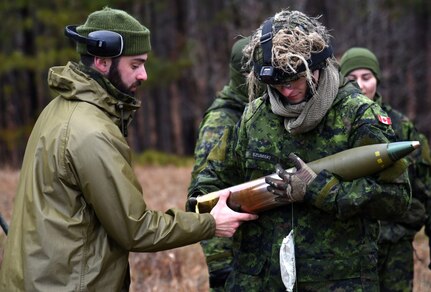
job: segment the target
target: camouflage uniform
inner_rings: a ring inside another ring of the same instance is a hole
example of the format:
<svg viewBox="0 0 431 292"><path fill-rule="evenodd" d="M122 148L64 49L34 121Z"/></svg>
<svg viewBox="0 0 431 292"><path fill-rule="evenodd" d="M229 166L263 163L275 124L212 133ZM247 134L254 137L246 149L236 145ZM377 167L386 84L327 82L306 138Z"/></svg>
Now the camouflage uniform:
<svg viewBox="0 0 431 292"><path fill-rule="evenodd" d="M385 291L412 291L414 265L413 260L413 249L412 242L416 234L426 222L425 228L426 234L430 236L430 217L431 207L428 202L431 198L431 162L429 146L426 137L419 133L408 118L388 105L382 102L382 98L379 93L374 93L370 91L367 96L380 105L387 113L392 120L392 124L397 140L416 140L421 142L421 148L412 153L408 158L409 166L409 174L412 190L412 202L408 211L401 217L393 221L381 221L381 229L378 243L379 249L379 270L380 290ZM364 80L355 75L349 76L354 71L360 69L366 69L372 72L379 85L381 78L381 69L376 55L367 48L357 47L352 47L343 54L340 61L340 71L342 75L355 80L360 79L357 84L366 83L368 79ZM375 95L370 97L371 93Z"/></svg>
<svg viewBox="0 0 431 292"><path fill-rule="evenodd" d="M380 95L376 95L375 101L387 112L392 121L392 125L398 140L420 141L422 147L417 150L408 157L409 163L409 176L412 188L412 203L407 213L400 219L395 222L382 221L379 239L379 278L381 291L411 291L413 287L413 270L414 266L413 257L413 248L412 243L415 235L422 227L426 222L428 216L426 212L427 203L431 198L431 164L430 151L427 139L416 130L412 122L405 116L388 105L383 103ZM430 225L426 224L426 234L430 236Z"/></svg>
<svg viewBox="0 0 431 292"><path fill-rule="evenodd" d="M210 151L225 133L230 131L238 121L248 101L246 84L246 80L242 72L242 49L249 39L245 38L236 42L232 49L230 65L230 81L217 95L211 106L207 110L201 123L199 129L199 135L195 149L195 164L192 173L192 180L191 185L193 185L197 174L205 162ZM213 291L221 290L228 275L231 270L232 254L231 248L232 242L232 238L215 238L207 240L201 241L201 245L205 254L210 277L210 286Z"/></svg>
<svg viewBox="0 0 431 292"><path fill-rule="evenodd" d="M293 228L295 232L295 248L297 279L297 290L302 291L378 291L377 254L378 219L389 219L404 213L410 201L410 189L406 171L395 180L385 181L378 175L342 183L335 175L323 170L308 187L303 203L295 203L260 213L258 220L242 224L234 236L233 250L234 254L233 269L228 278L225 287L228 291L286 291L280 276L279 253L282 240ZM395 137L391 127L378 121L377 115L386 115L379 106L360 93L359 89L351 83L340 86L336 99L322 121L311 131L301 134L293 135L285 130L283 117L274 114L271 110L267 94L253 101L246 108L240 122L233 133L226 133L210 154L206 165L190 188L190 196L203 194L264 176L274 172L275 162L290 168L287 157L290 152L294 152L305 161L312 161L350 148L369 144L393 141Z"/></svg>

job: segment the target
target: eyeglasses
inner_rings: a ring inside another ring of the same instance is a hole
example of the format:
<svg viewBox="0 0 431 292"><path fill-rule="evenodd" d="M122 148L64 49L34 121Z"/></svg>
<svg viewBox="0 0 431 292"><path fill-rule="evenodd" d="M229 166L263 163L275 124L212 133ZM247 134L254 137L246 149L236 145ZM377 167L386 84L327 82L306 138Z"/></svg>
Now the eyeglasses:
<svg viewBox="0 0 431 292"><path fill-rule="evenodd" d="M278 86L282 86L288 88L290 88L292 85L292 83L304 77L306 77L307 73L306 72L302 72L292 76L288 77L284 79L280 82L276 84L273 85Z"/></svg>

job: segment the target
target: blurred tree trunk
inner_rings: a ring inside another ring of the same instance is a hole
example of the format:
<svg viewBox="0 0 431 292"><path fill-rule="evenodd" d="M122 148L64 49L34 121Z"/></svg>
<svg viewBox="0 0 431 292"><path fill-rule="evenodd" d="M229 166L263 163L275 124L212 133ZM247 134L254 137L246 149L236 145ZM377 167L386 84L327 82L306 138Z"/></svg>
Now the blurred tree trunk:
<svg viewBox="0 0 431 292"><path fill-rule="evenodd" d="M142 107L137 111L130 127L129 143L136 152L152 149L178 154L192 155L199 125L205 111L219 90L228 82L230 50L238 35L249 35L267 18L284 8L297 9L311 16L321 16L320 20L327 26L333 36L332 42L337 58L352 46L364 46L372 50L379 58L383 75L380 90L387 102L416 121L417 128L431 138L431 114L431 71L431 2L427 0L407 1L383 0L345 0L315 1L293 0L288 2L280 0L160 0L136 1L110 0L110 7L127 10L150 29L153 49L146 65L149 78L136 96L142 100ZM0 165L8 164L19 167L30 131L38 115L51 98L46 79L48 69L53 66L65 65L69 60L78 61L74 43L63 36L64 25L83 23L90 12L100 9L107 4L96 1L72 1L24 0L1 2L0 13L3 21L0 31L2 39L0 43L0 135Z"/></svg>
<svg viewBox="0 0 431 292"><path fill-rule="evenodd" d="M431 108L431 1L423 1L418 8L418 14L415 18L417 19L417 25L415 26L417 30L418 48L420 48L420 58L416 66L420 68L420 72L417 81L419 85L415 120L418 128L426 133L429 140L431 137L431 116L430 112ZM418 68L412 68L413 71Z"/></svg>

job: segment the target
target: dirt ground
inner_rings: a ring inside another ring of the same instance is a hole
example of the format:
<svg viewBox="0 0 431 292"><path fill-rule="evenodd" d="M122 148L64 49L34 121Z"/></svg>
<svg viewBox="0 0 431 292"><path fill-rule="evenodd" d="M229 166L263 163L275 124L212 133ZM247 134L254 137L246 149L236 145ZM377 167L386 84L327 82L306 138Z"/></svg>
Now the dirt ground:
<svg viewBox="0 0 431 292"><path fill-rule="evenodd" d="M208 274L203 254L199 243L185 247L157 253L131 253L130 260L132 275L132 292L151 291L208 291ZM150 208L164 211L172 207L184 208L187 188L190 180L190 167L175 167L171 166L157 167L151 167L136 167L135 171L144 189L144 197ZM414 242L415 252L415 275L413 292L431 291L431 272L427 267L430 261L428 239L421 230L417 235ZM7 169L0 169L0 212L7 222L10 222L14 195L17 186L19 171ZM0 264L6 237L0 230Z"/></svg>

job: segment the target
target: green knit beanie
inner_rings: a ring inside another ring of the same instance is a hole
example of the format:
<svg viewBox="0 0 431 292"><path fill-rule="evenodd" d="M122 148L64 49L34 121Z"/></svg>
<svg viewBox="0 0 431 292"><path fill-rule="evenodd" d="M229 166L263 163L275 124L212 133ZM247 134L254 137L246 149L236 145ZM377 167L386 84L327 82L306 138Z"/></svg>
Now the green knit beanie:
<svg viewBox="0 0 431 292"><path fill-rule="evenodd" d="M77 32L82 35L86 36L93 31L102 30L107 30L119 33L123 38L124 46L122 54L124 56L138 55L147 53L151 50L150 37L150 31L137 20L126 12L121 10L113 9L106 7L104 9L91 13L84 24L77 27ZM87 54L86 44L77 43L77 50L79 54Z"/></svg>
<svg viewBox="0 0 431 292"><path fill-rule="evenodd" d="M377 58L374 53L369 50L365 48L357 47L353 47L345 52L341 58L340 63L340 71L344 78L346 76L352 71L358 69L367 69L371 70L378 81L380 82L381 77L381 73L379 63Z"/></svg>

